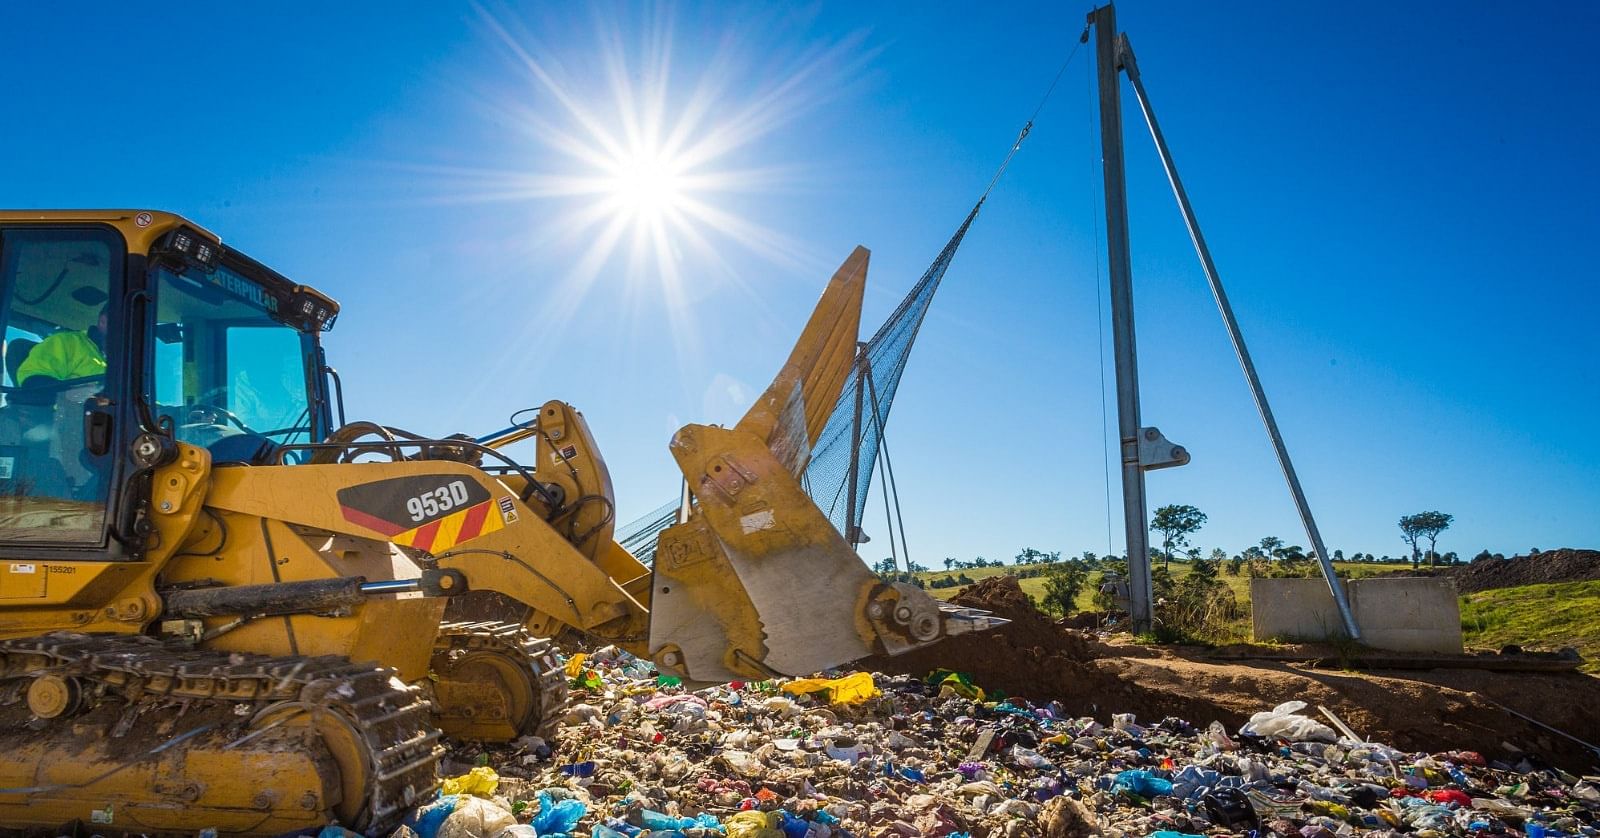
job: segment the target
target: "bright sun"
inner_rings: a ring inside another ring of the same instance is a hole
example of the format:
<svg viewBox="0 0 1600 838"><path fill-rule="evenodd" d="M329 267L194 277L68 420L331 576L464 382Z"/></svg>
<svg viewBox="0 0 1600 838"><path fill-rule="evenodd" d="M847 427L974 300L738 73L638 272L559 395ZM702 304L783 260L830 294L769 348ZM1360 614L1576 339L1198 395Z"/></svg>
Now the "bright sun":
<svg viewBox="0 0 1600 838"><path fill-rule="evenodd" d="M523 92L486 99L485 104L526 142L509 168L441 168L462 200L540 202L546 210L516 245L538 260L559 253L572 259L545 298L544 321L565 322L604 278L618 277L627 305L664 313L675 338L687 346L695 334L690 282L727 282L745 288L746 257L785 268L812 267L813 254L802 243L761 223L765 208L758 196L811 182L794 162L762 159L759 141L786 128L839 90L845 73L862 54L855 36L828 45L809 42L799 52L746 51L735 37L711 52L676 52L671 19L648 15L625 36L615 21L597 20L592 45L579 36L565 40L578 47L569 53L542 45L521 19L508 13L502 20L480 5L479 18L531 84Z"/></svg>
<svg viewBox="0 0 1600 838"><path fill-rule="evenodd" d="M606 179L607 192L617 211L631 215L635 221L653 223L681 213L688 205L687 184L684 164L655 150L648 150L634 153L618 161Z"/></svg>

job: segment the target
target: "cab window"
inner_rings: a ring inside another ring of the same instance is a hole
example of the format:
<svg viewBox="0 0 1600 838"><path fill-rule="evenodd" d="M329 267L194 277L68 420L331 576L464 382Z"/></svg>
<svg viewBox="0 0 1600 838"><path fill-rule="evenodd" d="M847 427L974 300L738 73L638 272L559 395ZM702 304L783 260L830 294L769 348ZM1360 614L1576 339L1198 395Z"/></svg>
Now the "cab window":
<svg viewBox="0 0 1600 838"><path fill-rule="evenodd" d="M3 371L0 375L0 540L51 543L99 542L103 539L108 485L109 455L93 456L85 449L83 432L85 401L104 391L110 358L106 331L113 318L111 290L122 265L122 244L115 232L99 229L12 229L0 231L0 322L4 322Z"/></svg>
<svg viewBox="0 0 1600 838"><path fill-rule="evenodd" d="M248 459L273 445L310 442L311 424L307 358L312 349L309 336L279 321L270 307L276 302L248 279L223 267L209 273L190 271L180 275L165 268L157 270L152 391L157 413L172 421L177 440L211 449L220 462Z"/></svg>

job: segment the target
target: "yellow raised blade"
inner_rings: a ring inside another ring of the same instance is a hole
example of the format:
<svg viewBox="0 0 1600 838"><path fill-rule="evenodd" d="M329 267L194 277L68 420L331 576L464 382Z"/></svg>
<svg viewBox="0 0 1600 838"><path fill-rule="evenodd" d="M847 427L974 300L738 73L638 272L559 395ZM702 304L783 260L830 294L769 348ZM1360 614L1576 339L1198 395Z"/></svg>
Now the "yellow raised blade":
<svg viewBox="0 0 1600 838"><path fill-rule="evenodd" d="M808 674L871 655L902 653L952 635L999 626L1005 622L979 611L941 604L913 585L883 582L869 570L800 484L815 444L855 365L859 320L870 252L858 246L834 274L788 359L768 389L733 428L689 424L676 433L670 447L693 497L677 524L661 533L653 570L649 652L661 670L692 681L709 682Z"/></svg>

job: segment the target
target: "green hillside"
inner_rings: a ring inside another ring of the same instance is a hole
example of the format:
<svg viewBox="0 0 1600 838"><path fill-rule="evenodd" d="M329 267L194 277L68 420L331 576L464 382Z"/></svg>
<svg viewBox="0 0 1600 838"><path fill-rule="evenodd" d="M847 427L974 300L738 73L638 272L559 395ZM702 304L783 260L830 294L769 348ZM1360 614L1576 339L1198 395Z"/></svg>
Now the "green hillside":
<svg viewBox="0 0 1600 838"><path fill-rule="evenodd" d="M1530 585L1471 593L1462 597L1462 627L1467 645L1491 648L1514 644L1530 649L1554 649L1565 646L1576 647L1585 660L1584 671L1600 674L1600 580Z"/></svg>

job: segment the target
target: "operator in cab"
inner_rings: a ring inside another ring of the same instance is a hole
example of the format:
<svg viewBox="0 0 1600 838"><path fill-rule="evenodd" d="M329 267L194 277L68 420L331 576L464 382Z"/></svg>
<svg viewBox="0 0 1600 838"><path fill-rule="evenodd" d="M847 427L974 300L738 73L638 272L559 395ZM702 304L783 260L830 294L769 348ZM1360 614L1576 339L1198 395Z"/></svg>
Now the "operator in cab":
<svg viewBox="0 0 1600 838"><path fill-rule="evenodd" d="M62 381L106 374L107 365L104 348L108 314L108 307L101 307L96 323L83 331L68 330L54 333L33 347L16 371L18 386L26 386L29 379L40 375Z"/></svg>

